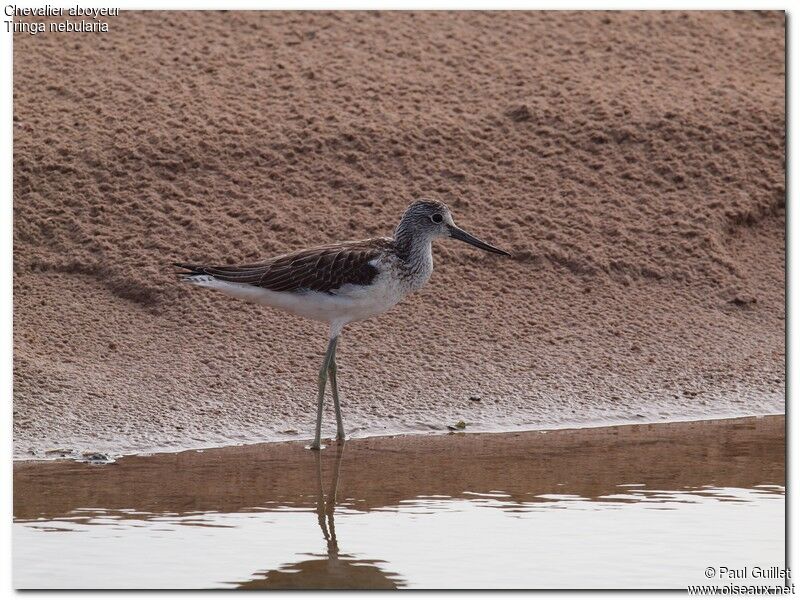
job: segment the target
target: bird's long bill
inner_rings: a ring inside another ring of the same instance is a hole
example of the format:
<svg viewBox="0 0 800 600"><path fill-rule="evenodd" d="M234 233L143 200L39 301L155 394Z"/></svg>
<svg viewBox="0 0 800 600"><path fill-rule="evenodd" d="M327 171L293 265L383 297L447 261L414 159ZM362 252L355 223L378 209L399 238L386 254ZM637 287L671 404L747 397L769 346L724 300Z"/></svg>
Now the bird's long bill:
<svg viewBox="0 0 800 600"><path fill-rule="evenodd" d="M493 246L475 237L454 225L449 225L450 237L467 243L483 250L507 256L511 256L510 253Z"/></svg>

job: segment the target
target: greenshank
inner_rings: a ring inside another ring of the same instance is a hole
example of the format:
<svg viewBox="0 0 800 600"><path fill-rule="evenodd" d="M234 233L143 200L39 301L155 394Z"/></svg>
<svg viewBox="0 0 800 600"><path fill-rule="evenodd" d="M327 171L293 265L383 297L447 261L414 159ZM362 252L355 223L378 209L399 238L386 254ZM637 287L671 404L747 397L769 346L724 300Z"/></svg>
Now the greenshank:
<svg viewBox="0 0 800 600"><path fill-rule="evenodd" d="M507 256L511 254L479 239L456 226L448 207L440 201L424 199L415 201L406 209L392 237L383 237L332 244L280 255L259 263L230 266L212 266L183 263L173 263L183 271L178 274L181 280L199 286L218 290L232 296L277 308L301 316L328 323L330 328L328 345L319 374L315 436L309 448L320 450L323 404L326 385L329 379L337 424L337 441L345 439L337 382L336 348L343 327L349 323L366 319L386 312L409 294L421 288L429 279L433 270L432 241L439 238L454 238L486 251Z"/></svg>

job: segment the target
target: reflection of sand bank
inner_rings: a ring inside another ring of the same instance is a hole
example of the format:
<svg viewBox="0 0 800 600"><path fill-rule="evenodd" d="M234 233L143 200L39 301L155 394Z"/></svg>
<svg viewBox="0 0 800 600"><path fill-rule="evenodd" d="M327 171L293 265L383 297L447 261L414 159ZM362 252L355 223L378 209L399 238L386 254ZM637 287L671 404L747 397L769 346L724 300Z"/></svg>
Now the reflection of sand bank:
<svg viewBox="0 0 800 600"><path fill-rule="evenodd" d="M72 35L17 36L14 47L14 443L21 457L55 448L120 452L273 440L310 433L324 328L266 309L178 286L165 266L174 259L250 261L306 245L389 233L411 198L427 194L449 202L460 224L513 251L515 259L499 261L451 243L436 244L436 270L428 288L384 317L346 330L341 349L342 389L348 431L424 431L458 421L512 427L775 413L784 410L784 13L599 13L177 13L125 12L114 20L111 33L77 43Z"/></svg>
<svg viewBox="0 0 800 600"><path fill-rule="evenodd" d="M14 484L16 547L15 579L29 587L88 585L102 587L213 587L232 585L247 589L385 589L399 587L680 587L704 575L695 566L713 555L725 564L738 564L745 555L781 560L783 548L784 421L783 417L505 435L463 435L359 440L315 454L294 443L129 458L103 466L62 462L16 463ZM151 575L146 582L130 576L132 563ZM598 558L596 547L609 552Z"/></svg>
<svg viewBox="0 0 800 600"><path fill-rule="evenodd" d="M396 506L405 499L437 495L456 498L502 490L508 502L534 502L543 494L571 494L592 500L618 493L620 484L641 484L648 489L701 489L706 486L747 488L784 484L784 417L764 417L733 420L523 433L375 438L348 442L338 486L339 505L359 510ZM14 515L16 519L55 518L85 507L101 507L113 512L133 509L145 513L130 518L147 518L147 514L186 514L197 511L237 512L256 507L320 507L314 454L298 443L283 443L123 458L119 462L102 466L70 462L19 462L14 465ZM323 450L322 461L331 468L335 450Z"/></svg>

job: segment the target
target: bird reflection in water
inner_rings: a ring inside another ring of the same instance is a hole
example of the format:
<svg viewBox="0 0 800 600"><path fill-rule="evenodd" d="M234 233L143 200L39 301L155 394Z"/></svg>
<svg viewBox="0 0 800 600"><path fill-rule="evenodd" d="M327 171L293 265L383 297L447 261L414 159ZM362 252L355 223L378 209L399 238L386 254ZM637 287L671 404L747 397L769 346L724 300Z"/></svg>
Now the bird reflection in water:
<svg viewBox="0 0 800 600"><path fill-rule="evenodd" d="M398 574L382 570L380 566L385 561L358 559L349 554L340 554L335 527L334 516L340 468L344 451L344 441L337 445L332 481L326 496L323 485L321 452L314 453L316 470L317 492L316 512L320 528L327 546L327 554L309 554L314 558L297 563L284 565L276 570L257 573L252 580L239 584L239 589L395 589L403 585L403 581Z"/></svg>

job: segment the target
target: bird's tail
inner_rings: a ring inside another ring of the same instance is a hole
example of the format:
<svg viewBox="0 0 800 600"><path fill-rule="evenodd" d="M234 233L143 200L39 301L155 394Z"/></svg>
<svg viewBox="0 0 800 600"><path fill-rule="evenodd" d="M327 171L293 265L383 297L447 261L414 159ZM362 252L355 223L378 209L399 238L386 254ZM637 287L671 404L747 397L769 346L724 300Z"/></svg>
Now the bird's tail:
<svg viewBox="0 0 800 600"><path fill-rule="evenodd" d="M172 263L172 266L183 270L175 273L180 281L186 281L193 277L206 274L203 266L185 263Z"/></svg>

